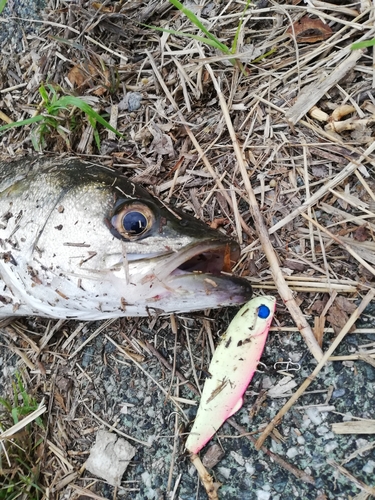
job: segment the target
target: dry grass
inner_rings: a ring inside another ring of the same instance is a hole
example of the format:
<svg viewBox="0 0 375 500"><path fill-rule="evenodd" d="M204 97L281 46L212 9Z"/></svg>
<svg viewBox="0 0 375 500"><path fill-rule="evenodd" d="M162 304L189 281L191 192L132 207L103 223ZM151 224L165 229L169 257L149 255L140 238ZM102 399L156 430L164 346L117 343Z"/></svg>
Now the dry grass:
<svg viewBox="0 0 375 500"><path fill-rule="evenodd" d="M252 282L255 290L276 290L280 296L276 330L294 331L288 326L290 315L318 363L313 378L331 357L333 352L364 308L373 298L375 274L375 190L374 171L375 75L372 49L351 51L351 43L375 37L372 3L361 1L362 10L315 1L293 5L273 3L264 7L251 6L245 15L234 59L242 62L243 67L230 64L227 57L196 41L147 29L142 22L195 34L195 28L166 1L78 4L51 1L38 35L25 38L25 52L3 61L0 94L0 119L7 122L25 119L38 112L40 83L49 82L66 94L90 97L90 104L99 112L108 114L108 121L127 138L117 142L113 133L101 130L102 150L97 152L91 126L78 111L62 117L71 145L72 151L57 133L46 137L46 151L75 153L85 158L94 157L145 184L166 202L176 204L242 242L243 252L235 271ZM90 428L84 418L83 407L92 415L88 402L74 400L69 383L70 376L93 383L89 372L78 363L80 351L104 330L119 326L121 346L108 337L123 363L140 365L144 358L155 354L143 343L130 336L141 327L137 320L124 329L124 322L106 322L95 330L78 349L75 341L87 327L64 322L35 321L30 332L23 323L17 322L5 327L9 349L21 357L33 375L30 384L48 385L51 438L45 443L49 451L44 457L48 498L104 498L91 492L89 481L79 483L88 449L72 449L71 444L79 434L92 434L101 424L117 430L95 414ZM230 46L246 2L202 2L196 9L208 28ZM295 31L286 29L306 16L329 24L333 33L311 43L300 42ZM33 152L27 128L16 128L0 138L3 151L9 156ZM207 366L207 356L214 347L210 320L203 319L199 340L206 339L200 362L192 361L190 386L199 385L195 366ZM169 389L161 386L179 413L190 402L179 396L178 385ZM324 355L320 347L332 328L339 335ZM373 350L365 348L344 358L373 360ZM171 470L176 457L180 419L176 416ZM308 378L287 405L289 409L313 379ZM135 92L142 96L140 109L128 110ZM166 366L167 370L186 381L176 366ZM267 433L281 420L281 411L267 428ZM178 318L179 326L188 333L187 319ZM360 488L373 495L373 488L356 481ZM157 319L143 323L152 332ZM333 467L345 474L343 466L332 462ZM66 413L75 426L66 426ZM60 340L51 342L56 332L61 333ZM167 488L173 491L171 471ZM260 447L267 434L257 442Z"/></svg>

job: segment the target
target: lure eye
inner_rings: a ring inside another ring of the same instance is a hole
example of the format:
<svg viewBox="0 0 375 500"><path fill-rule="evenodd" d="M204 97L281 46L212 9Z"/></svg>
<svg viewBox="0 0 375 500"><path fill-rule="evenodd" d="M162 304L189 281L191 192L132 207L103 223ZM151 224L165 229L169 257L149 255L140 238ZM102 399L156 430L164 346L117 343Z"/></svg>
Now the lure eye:
<svg viewBox="0 0 375 500"><path fill-rule="evenodd" d="M262 319L266 319L270 314L270 309L265 305L263 304L259 306L258 311L258 317Z"/></svg>
<svg viewBox="0 0 375 500"><path fill-rule="evenodd" d="M111 219L111 224L117 234L122 237L128 240L136 240L145 235L152 227L155 221L154 215L149 207L142 204L135 203L133 204L124 206L118 210L118 211Z"/></svg>

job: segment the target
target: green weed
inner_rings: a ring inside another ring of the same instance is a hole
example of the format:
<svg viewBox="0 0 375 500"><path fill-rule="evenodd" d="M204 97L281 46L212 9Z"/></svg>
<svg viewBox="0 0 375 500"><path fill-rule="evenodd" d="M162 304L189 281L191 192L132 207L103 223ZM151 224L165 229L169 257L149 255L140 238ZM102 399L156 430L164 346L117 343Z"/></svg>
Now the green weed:
<svg viewBox="0 0 375 500"><path fill-rule="evenodd" d="M7 2L7 0L0 0L0 15L1 13L5 7Z"/></svg>
<svg viewBox="0 0 375 500"><path fill-rule="evenodd" d="M368 40L360 42L355 43L351 45L351 50L355 50L365 48L370 47L375 45L375 39L370 39L372 40Z"/></svg>
<svg viewBox="0 0 375 500"><path fill-rule="evenodd" d="M77 119L74 113L77 108L84 112L94 131L94 137L98 150L100 150L100 140L97 128L97 122L120 137L124 137L115 129L82 98L69 95L60 96L51 84L47 84L48 92L44 85L40 86L39 90L42 100L38 110L38 114L30 118L16 122L11 123L0 127L0 133L13 128L31 125L35 125L31 133L31 139L33 146L36 151L40 151L46 147L46 138L51 132L56 131L63 139L69 150L71 147L69 135L75 128L77 123Z"/></svg>
<svg viewBox="0 0 375 500"><path fill-rule="evenodd" d="M22 420L40 407L35 398L29 394L25 388L20 374L16 372L15 379L12 383L12 395L10 399L0 397L0 404L3 408L0 414L0 500L41 500L44 490L40 483L40 477L38 449L43 440L42 434L44 427L41 417L37 418L17 432L6 438L2 438L2 433Z"/></svg>
<svg viewBox="0 0 375 500"><path fill-rule="evenodd" d="M219 50L224 54L229 56L235 54L237 50L238 39L242 26L244 16L252 0L247 0L245 8L243 12L238 26L236 30L235 36L231 47L229 47L223 43L209 31L194 13L177 0L168 0L179 10L206 36L204 37L197 35L159 27L144 25L149 28L179 36L194 39ZM234 65L237 65L242 71L243 69L242 64L237 60L229 57L229 61Z"/></svg>

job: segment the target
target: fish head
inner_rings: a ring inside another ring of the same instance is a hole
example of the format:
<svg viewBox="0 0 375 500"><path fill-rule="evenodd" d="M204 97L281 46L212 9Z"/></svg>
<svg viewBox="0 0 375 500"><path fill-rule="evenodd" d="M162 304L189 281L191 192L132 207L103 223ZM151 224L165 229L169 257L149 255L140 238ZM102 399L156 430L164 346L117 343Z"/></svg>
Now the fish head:
<svg viewBox="0 0 375 500"><path fill-rule="evenodd" d="M0 196L0 208L9 214L5 230L0 230L0 239L8 241L11 259L0 264L1 276L13 295L20 314L38 314L43 316L85 319L98 319L120 316L141 316L156 313L185 312L245 303L251 296L251 287L245 279L233 277L230 272L240 253L238 243L193 217L165 205L141 186L121 175L100 165L93 165L74 160L38 164L23 176L19 174L15 183L9 183Z"/></svg>

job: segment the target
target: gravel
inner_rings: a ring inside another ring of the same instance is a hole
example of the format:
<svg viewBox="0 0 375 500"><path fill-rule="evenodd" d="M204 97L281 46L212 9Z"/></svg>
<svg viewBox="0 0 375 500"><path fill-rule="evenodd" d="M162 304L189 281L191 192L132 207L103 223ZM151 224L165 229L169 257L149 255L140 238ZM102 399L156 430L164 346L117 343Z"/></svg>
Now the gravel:
<svg viewBox="0 0 375 500"><path fill-rule="evenodd" d="M44 0L8 0L6 6L0 16L0 23L1 27L0 34L0 45L2 52L2 57L16 53L22 52L24 49L23 38L31 34L35 34L40 28L41 24L35 21L41 21L41 12L46 4Z"/></svg>

